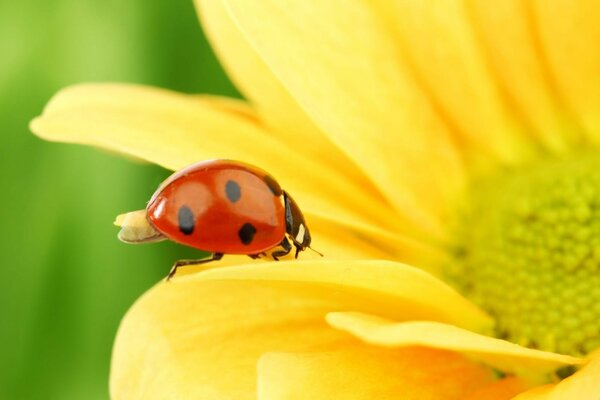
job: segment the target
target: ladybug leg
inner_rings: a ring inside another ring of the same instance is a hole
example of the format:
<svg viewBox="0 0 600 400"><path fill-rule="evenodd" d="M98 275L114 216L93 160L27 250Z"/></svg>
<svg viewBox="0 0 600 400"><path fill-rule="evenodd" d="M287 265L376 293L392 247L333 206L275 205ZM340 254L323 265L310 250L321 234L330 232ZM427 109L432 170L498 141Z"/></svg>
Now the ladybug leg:
<svg viewBox="0 0 600 400"><path fill-rule="evenodd" d="M282 248L281 250L277 250L271 253L272 258L277 261L279 260L278 258L286 255L290 253L292 247L287 237L284 237L280 244Z"/></svg>
<svg viewBox="0 0 600 400"><path fill-rule="evenodd" d="M305 249L302 246L296 243L294 243L294 245L296 249L295 253L295 257L297 260L300 251L302 251Z"/></svg>
<svg viewBox="0 0 600 400"><path fill-rule="evenodd" d="M191 265L195 265L204 264L213 261L219 260L223 257L223 253L213 253L212 258L202 259L180 260L175 263L174 264L166 278L166 281L169 281L176 273L179 267Z"/></svg>
<svg viewBox="0 0 600 400"><path fill-rule="evenodd" d="M264 252L260 253L254 254L249 254L248 256L253 259L259 259L266 256L267 254Z"/></svg>

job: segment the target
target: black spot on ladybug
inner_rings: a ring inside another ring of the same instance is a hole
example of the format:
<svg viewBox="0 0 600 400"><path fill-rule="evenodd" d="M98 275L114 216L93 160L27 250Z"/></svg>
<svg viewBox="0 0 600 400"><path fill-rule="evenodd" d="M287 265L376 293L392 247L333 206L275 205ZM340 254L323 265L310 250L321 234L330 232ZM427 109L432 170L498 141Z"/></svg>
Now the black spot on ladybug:
<svg viewBox="0 0 600 400"><path fill-rule="evenodd" d="M226 181L225 190L227 196L229 200L233 203L237 202L241 197L241 191L240 187L237 182L231 180Z"/></svg>
<svg viewBox="0 0 600 400"><path fill-rule="evenodd" d="M275 196L279 196L283 193L281 188L275 179L269 175L265 175L263 179L271 191Z"/></svg>
<svg viewBox="0 0 600 400"><path fill-rule="evenodd" d="M238 235L241 241L244 245L249 245L252 241L256 232L256 228L251 224L249 223L245 223L240 229L238 232Z"/></svg>
<svg viewBox="0 0 600 400"><path fill-rule="evenodd" d="M184 205L179 208L178 215L178 219L179 229L183 234L188 235L192 234L194 230L195 226L195 219L193 214L190 208Z"/></svg>

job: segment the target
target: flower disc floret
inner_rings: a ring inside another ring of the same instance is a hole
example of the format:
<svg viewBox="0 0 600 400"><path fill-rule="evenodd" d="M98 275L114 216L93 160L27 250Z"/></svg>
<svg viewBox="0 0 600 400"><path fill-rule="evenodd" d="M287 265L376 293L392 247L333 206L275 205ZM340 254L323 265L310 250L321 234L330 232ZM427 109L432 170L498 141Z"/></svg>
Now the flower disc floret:
<svg viewBox="0 0 600 400"><path fill-rule="evenodd" d="M447 270L448 277L466 295L496 318L498 336L526 346L573 355L586 354L600 346L600 157L587 157L583 159L546 162L516 170L506 171L492 178L483 179L473 185L468 198L468 206L464 207L457 222L454 260Z"/></svg>

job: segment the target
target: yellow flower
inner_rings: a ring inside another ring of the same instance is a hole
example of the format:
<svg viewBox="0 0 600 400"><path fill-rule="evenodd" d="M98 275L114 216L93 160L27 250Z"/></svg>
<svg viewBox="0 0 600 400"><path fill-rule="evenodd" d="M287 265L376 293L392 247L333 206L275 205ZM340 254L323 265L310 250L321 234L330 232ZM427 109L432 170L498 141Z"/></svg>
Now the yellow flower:
<svg viewBox="0 0 600 400"><path fill-rule="evenodd" d="M198 0L202 22L229 74L249 101L245 102L209 96L191 96L131 85L82 85L62 90L31 125L34 132L47 139L88 144L125 153L175 170L204 158L242 159L270 171L304 209L316 248L327 254L324 260L303 253L300 261L256 262L233 256L151 289L126 314L116 339L111 374L111 394L114 399L250 399L384 399L596 399L600 390L600 359L590 354L600 343L599 153L600 135L600 7L590 1L421 2L295 1ZM562 381L558 377L569 371L579 370Z"/></svg>

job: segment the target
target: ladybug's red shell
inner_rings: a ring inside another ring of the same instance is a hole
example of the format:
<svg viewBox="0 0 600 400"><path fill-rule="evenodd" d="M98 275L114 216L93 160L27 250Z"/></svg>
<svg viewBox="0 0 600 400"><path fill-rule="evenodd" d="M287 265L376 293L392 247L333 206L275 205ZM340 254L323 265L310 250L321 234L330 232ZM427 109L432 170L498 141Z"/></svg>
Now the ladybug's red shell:
<svg viewBox="0 0 600 400"><path fill-rule="evenodd" d="M263 170L240 162L225 160L211 160L198 163L181 170L166 180L154 194L146 209L148 221L160 232L170 239L182 244L215 253L238 254L257 254L276 247L284 239L286 232L285 212L282 200L282 190L275 180Z"/></svg>

